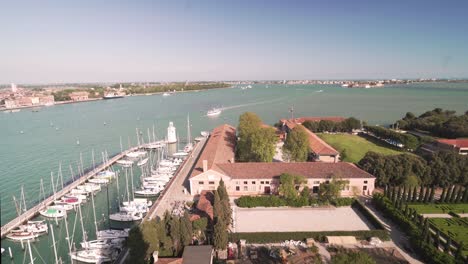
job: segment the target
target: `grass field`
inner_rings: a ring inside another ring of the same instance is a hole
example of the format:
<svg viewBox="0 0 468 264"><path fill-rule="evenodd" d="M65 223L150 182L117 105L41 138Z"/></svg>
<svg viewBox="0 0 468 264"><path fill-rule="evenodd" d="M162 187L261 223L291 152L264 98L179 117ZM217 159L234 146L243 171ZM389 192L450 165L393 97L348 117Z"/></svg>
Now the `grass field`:
<svg viewBox="0 0 468 264"><path fill-rule="evenodd" d="M373 151L381 154L388 155L392 155L401 154L402 152L394 150L385 146L381 143L375 140L367 139L357 135L345 134L329 134L317 133L317 135L330 145L341 153L345 148L347 156L344 161L356 163L360 161L368 151Z"/></svg>
<svg viewBox="0 0 468 264"><path fill-rule="evenodd" d="M420 214L432 214L447 213L451 212L460 213L468 213L468 203L465 203L461 204L417 204L409 205L410 208L414 208Z"/></svg>
<svg viewBox="0 0 468 264"><path fill-rule="evenodd" d="M458 242L458 243L463 242L464 244L463 254L466 255L468 254L468 218L430 218L429 221L442 231L445 234L450 236L452 240Z"/></svg>

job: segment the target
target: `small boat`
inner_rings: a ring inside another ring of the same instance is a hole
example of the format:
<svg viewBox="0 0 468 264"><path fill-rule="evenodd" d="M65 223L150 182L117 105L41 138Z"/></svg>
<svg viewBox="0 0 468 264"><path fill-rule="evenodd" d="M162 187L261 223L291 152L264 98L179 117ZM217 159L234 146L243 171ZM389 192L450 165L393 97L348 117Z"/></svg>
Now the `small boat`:
<svg viewBox="0 0 468 264"><path fill-rule="evenodd" d="M190 152L193 150L193 145L192 143L188 143L184 148L183 152L189 153Z"/></svg>
<svg viewBox="0 0 468 264"><path fill-rule="evenodd" d="M202 136L206 138L207 137L210 135L210 132L206 131L202 131L200 132L201 136Z"/></svg>
<svg viewBox="0 0 468 264"><path fill-rule="evenodd" d="M12 232L5 236L7 237L7 238L15 241L19 241L30 240L38 237L38 234L34 234L33 232L22 231L24 232Z"/></svg>
<svg viewBox="0 0 468 264"><path fill-rule="evenodd" d="M75 260L86 263L100 263L109 262L116 258L117 257L116 255L114 250L114 252L106 250L100 249L84 249L86 250L75 251L70 254L72 259Z"/></svg>
<svg viewBox="0 0 468 264"><path fill-rule="evenodd" d="M2 255L5 250L4 248L1 248L1 253Z"/></svg>
<svg viewBox="0 0 468 264"><path fill-rule="evenodd" d="M105 178L91 178L93 179L89 179L88 182L95 184L105 184L109 183L109 179Z"/></svg>
<svg viewBox="0 0 468 264"><path fill-rule="evenodd" d="M217 116L221 114L221 109L217 108L214 108L212 109L207 112L207 116Z"/></svg>
<svg viewBox="0 0 468 264"><path fill-rule="evenodd" d="M88 192L96 192L101 190L101 186L99 184L89 183L85 183L85 184L77 186L77 189L82 190L84 190Z"/></svg>
<svg viewBox="0 0 468 264"><path fill-rule="evenodd" d="M146 164L147 164L148 161L149 159L150 158L146 158L142 160L137 163L137 166L142 166Z"/></svg>
<svg viewBox="0 0 468 264"><path fill-rule="evenodd" d="M119 230L112 229L108 229L106 230L100 230L96 235L98 239L102 239L123 238L127 238L129 233L129 229Z"/></svg>
<svg viewBox="0 0 468 264"><path fill-rule="evenodd" d="M189 153L181 151L182 152L177 152L172 154L173 157L186 157L190 154ZM197 140L196 137L195 140Z"/></svg>
<svg viewBox="0 0 468 264"><path fill-rule="evenodd" d="M109 180L113 178L115 178L115 172L108 170L104 170L106 171L102 171L98 173L97 174L95 178L108 178Z"/></svg>
<svg viewBox="0 0 468 264"><path fill-rule="evenodd" d="M81 245L83 249L107 249L122 248L124 239L126 238L114 238L110 239L100 239L89 241L81 242Z"/></svg>
<svg viewBox="0 0 468 264"><path fill-rule="evenodd" d="M43 234L48 232L48 227L46 223L43 222L45 221L28 221L27 224L18 226L18 227L12 230L11 229L11 233L18 233L27 232L31 232L34 234Z"/></svg>
<svg viewBox="0 0 468 264"><path fill-rule="evenodd" d="M158 195L160 191L160 189L158 188L150 188L152 189L142 188L144 189L137 190L134 192L136 196L149 197L154 197Z"/></svg>
<svg viewBox="0 0 468 264"><path fill-rule="evenodd" d="M129 160L120 160L116 161L116 163L124 167L130 167L132 166L134 162Z"/></svg>
<svg viewBox="0 0 468 264"><path fill-rule="evenodd" d="M60 218L65 216L66 215L66 211L64 210L55 209L54 207L47 207L46 209L39 212L42 216L50 218Z"/></svg>
<svg viewBox="0 0 468 264"><path fill-rule="evenodd" d="M130 213L124 212L119 212L117 213L116 213L109 215L109 219L114 221L127 222L138 221L142 219L142 217L143 217L141 213L133 213L135 212Z"/></svg>
<svg viewBox="0 0 468 264"><path fill-rule="evenodd" d="M74 206L69 204L62 201L54 201L54 205L49 207L54 209L61 210L69 211L75 208L74 207Z"/></svg>
<svg viewBox="0 0 468 264"><path fill-rule="evenodd" d="M136 203L132 202L128 203L127 201L127 203L120 207L120 211L123 212L131 213L133 212L138 213L145 214L149 211L149 207L148 203Z"/></svg>
<svg viewBox="0 0 468 264"><path fill-rule="evenodd" d="M113 99L122 98L125 96L113 93L108 93L104 95L103 98L104 99Z"/></svg>
<svg viewBox="0 0 468 264"><path fill-rule="evenodd" d="M194 141L198 142L202 141L205 137L196 137L195 136Z"/></svg>
<svg viewBox="0 0 468 264"><path fill-rule="evenodd" d="M166 92L162 94L164 95L162 96L166 97L171 95L171 93Z"/></svg>
<svg viewBox="0 0 468 264"><path fill-rule="evenodd" d="M71 195L85 195L85 196L90 194L91 193L85 190L74 188L76 189L72 189L70 192Z"/></svg>
<svg viewBox="0 0 468 264"><path fill-rule="evenodd" d="M322 90L320 90L315 92L320 93L324 91Z"/></svg>

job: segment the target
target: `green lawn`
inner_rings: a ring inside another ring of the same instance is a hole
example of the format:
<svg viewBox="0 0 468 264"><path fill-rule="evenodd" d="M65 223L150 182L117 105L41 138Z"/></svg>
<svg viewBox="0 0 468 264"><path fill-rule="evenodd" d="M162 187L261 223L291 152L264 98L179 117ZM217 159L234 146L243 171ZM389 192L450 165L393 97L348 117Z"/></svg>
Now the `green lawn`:
<svg viewBox="0 0 468 264"><path fill-rule="evenodd" d="M457 213L468 213L468 203L464 203L462 204L415 204L409 205L410 208L414 208L420 214L434 214L443 213L447 214L451 211Z"/></svg>
<svg viewBox="0 0 468 264"><path fill-rule="evenodd" d="M329 134L317 133L318 136L341 153L345 148L346 150L347 156L344 161L356 163L360 161L368 151L373 151L381 154L388 155L392 155L401 154L402 152L394 150L376 142L357 135L345 134Z"/></svg>
<svg viewBox="0 0 468 264"><path fill-rule="evenodd" d="M467 255L468 251L468 218L430 218L429 221L442 231L445 234L450 236L452 240L458 242L458 243L463 242L465 246L463 250L464 255Z"/></svg>

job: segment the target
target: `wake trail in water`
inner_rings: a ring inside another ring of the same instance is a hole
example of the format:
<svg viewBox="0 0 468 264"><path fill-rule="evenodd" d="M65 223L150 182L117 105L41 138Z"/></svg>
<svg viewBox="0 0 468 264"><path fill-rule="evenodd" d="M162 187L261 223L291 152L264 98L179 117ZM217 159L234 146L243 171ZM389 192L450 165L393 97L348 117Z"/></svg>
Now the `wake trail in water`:
<svg viewBox="0 0 468 264"><path fill-rule="evenodd" d="M235 105L231 106L223 107L218 108L223 111L228 110L240 108L248 106L259 105L273 103L278 102L288 97L286 96L275 99L251 103ZM206 116L208 115L204 115L202 116Z"/></svg>

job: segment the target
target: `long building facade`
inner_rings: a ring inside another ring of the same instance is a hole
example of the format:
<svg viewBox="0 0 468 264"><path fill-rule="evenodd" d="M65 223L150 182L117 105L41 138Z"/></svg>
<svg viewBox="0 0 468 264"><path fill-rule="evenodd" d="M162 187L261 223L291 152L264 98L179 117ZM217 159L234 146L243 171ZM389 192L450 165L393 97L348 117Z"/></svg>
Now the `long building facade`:
<svg viewBox="0 0 468 264"><path fill-rule="evenodd" d="M190 176L190 193L195 196L205 190L215 190L218 186L221 179L225 182L226 188L229 195L234 196L266 194L274 194L278 192L280 174L287 173L304 176L307 180L307 185L313 193L317 193L320 184L329 182L334 178L348 181L348 183L341 192L341 196L352 196L364 194L372 194L375 183L375 177L350 163L340 162L293 162L289 163L283 162L277 162L267 163L257 162L235 163L236 129L229 125L223 125L214 129Z"/></svg>

